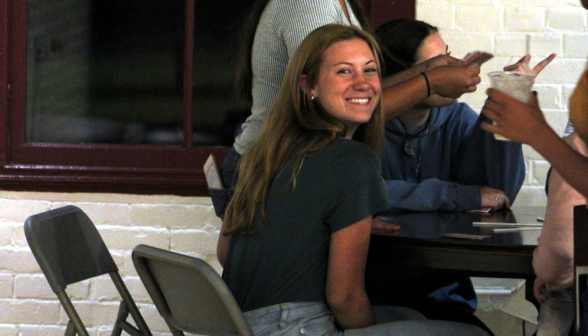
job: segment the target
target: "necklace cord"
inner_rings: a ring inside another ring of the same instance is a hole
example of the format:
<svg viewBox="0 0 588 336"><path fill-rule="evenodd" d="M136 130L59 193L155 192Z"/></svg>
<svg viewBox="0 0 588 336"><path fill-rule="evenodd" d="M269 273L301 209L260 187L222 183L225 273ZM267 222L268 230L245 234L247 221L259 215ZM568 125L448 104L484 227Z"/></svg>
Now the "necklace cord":
<svg viewBox="0 0 588 336"><path fill-rule="evenodd" d="M428 135L431 116L430 111L426 123L425 128L421 129L418 133L413 135L409 134L407 128L403 123L399 121L400 124L403 128L405 133L406 139L404 145L404 150L407 155L412 156L416 156L414 149L413 143L413 139L419 136L424 131L426 136ZM418 159L415 169L415 173L418 178L419 175L423 152L423 147L422 144L419 152Z"/></svg>

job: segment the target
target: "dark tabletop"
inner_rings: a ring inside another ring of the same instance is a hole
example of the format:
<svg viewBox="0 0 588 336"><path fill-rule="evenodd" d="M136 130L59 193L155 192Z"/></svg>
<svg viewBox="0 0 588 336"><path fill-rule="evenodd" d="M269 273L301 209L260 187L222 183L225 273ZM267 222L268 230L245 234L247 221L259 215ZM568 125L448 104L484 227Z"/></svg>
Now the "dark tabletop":
<svg viewBox="0 0 588 336"><path fill-rule="evenodd" d="M372 233L366 267L366 287L374 304L390 304L387 299L402 296L402 288L413 282L410 273L417 269L419 274L426 274L432 278L451 283L457 278L474 276L485 277L526 279L531 285L535 277L532 265L532 256L541 230L537 229L503 233L493 233L493 227L474 226L474 222L538 224L537 217L544 217L545 207L516 207L510 210L488 213L388 211L379 215L387 216L387 221L400 226L400 231L395 233ZM469 239L447 238L445 234L460 233L485 236L481 239ZM533 285L526 286L526 299L536 304L532 291ZM400 301L399 306L407 302Z"/></svg>
<svg viewBox="0 0 588 336"><path fill-rule="evenodd" d="M524 245L535 246L541 230L537 229L510 232L494 233L493 229L498 227L477 226L472 223L478 222L491 223L518 223L525 224L530 223L539 224L538 217L544 218L545 207L517 207L508 210L486 213L458 212L423 212L391 210L378 215L384 217L386 221L400 226L400 231L391 235L401 238L410 238L450 243L465 244L496 245ZM476 236L490 236L482 239L468 239L448 238L443 235L457 233L470 234ZM391 234L374 234L374 236L389 235Z"/></svg>

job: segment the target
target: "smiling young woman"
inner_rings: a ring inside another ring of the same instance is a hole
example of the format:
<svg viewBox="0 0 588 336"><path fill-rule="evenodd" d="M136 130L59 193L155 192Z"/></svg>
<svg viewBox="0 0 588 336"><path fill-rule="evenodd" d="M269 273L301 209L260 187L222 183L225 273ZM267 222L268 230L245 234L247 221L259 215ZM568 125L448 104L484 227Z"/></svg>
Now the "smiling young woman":
<svg viewBox="0 0 588 336"><path fill-rule="evenodd" d="M223 222L217 248L218 259L224 267L223 277L255 334L272 335L443 335L488 335L475 326L443 321L428 321L415 311L405 308L388 308L409 320L377 324L364 285L365 266L371 231L372 215L386 208L386 201L380 178L379 156L374 150L380 146L384 121L380 103L378 46L371 36L357 28L340 25L326 25L310 33L293 55L281 88L260 134L240 160L239 181ZM386 321L395 320L391 315Z"/></svg>
<svg viewBox="0 0 588 336"><path fill-rule="evenodd" d="M302 82L301 86L304 91L309 91L312 98L323 107L328 114L344 123L347 128L346 138L351 138L357 127L369 121L375 108L380 102L381 88L377 63L372 52L364 41L359 39L337 42L324 52L320 71L321 75L314 86L306 82L306 76L302 75Z"/></svg>

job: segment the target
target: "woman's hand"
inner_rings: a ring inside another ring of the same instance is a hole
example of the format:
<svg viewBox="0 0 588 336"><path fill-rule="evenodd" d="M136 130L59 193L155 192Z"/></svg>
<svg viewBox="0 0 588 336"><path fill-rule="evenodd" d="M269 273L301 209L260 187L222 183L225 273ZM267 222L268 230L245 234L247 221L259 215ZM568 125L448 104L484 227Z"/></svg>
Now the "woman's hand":
<svg viewBox="0 0 588 336"><path fill-rule="evenodd" d="M396 235L398 234L400 230L400 226L382 220L378 217L377 217L372 220L371 232L374 233L390 235Z"/></svg>
<svg viewBox="0 0 588 336"><path fill-rule="evenodd" d="M474 66L468 67L463 65L460 60L461 64L452 65L448 65L437 67L426 72L428 77L431 91L431 95L436 94L449 98L458 98L465 93L476 91L476 86L481 82L480 73L480 67Z"/></svg>
<svg viewBox="0 0 588 336"><path fill-rule="evenodd" d="M501 135L513 141L531 145L538 141L545 130L551 130L550 126L548 125L542 112L539 107L536 94L532 94L529 105L520 102L520 101L494 89L487 89L488 98L481 112L497 124L492 124L484 122L481 125L483 130Z"/></svg>
<svg viewBox="0 0 588 336"><path fill-rule="evenodd" d="M494 211L498 210L504 207L510 208L510 202L507 196L504 191L503 191L486 186L482 186L480 189L481 203L481 207L491 207L493 212Z"/></svg>
<svg viewBox="0 0 588 336"><path fill-rule="evenodd" d="M528 65L531 59L531 55L528 54L521 58L517 63L507 66L502 69L505 71L513 71L530 72L536 76L556 57L556 53L552 53L546 58L540 62L531 70Z"/></svg>
<svg viewBox="0 0 588 336"><path fill-rule="evenodd" d="M433 69L442 66L452 65L457 66L463 65L463 61L448 55L440 55L429 59L416 65L421 66L420 71L425 71Z"/></svg>

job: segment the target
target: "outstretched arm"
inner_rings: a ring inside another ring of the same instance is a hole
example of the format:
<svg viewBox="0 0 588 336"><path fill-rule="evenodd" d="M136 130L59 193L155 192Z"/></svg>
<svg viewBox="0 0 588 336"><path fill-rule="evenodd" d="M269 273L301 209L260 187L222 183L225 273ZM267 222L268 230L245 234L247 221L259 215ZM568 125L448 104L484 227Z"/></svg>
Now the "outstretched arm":
<svg viewBox="0 0 588 336"><path fill-rule="evenodd" d="M365 291L364 275L370 236L372 215L347 227L332 233L330 243L326 287L327 302L337 322L342 329L352 329L365 327L375 324L375 322L368 297Z"/></svg>
<svg viewBox="0 0 588 336"><path fill-rule="evenodd" d="M488 99L482 111L489 119L497 122L498 124L483 123L482 128L487 131L502 135L514 141L530 145L552 165L570 185L583 195L588 198L588 179L586 175L588 168L588 160L565 143L547 123L538 105L536 95L533 96L529 105L523 103L505 94L493 89L488 89Z"/></svg>
<svg viewBox="0 0 588 336"><path fill-rule="evenodd" d="M449 56L444 55L436 57L428 61L416 65L395 75L384 78L382 82L382 100L386 120L392 119L414 106L429 95L437 94L445 97L456 98L467 92L475 92L476 86L481 80L479 76L480 67L465 67L462 62ZM420 74L424 72L427 78Z"/></svg>

